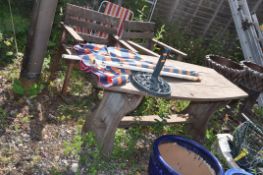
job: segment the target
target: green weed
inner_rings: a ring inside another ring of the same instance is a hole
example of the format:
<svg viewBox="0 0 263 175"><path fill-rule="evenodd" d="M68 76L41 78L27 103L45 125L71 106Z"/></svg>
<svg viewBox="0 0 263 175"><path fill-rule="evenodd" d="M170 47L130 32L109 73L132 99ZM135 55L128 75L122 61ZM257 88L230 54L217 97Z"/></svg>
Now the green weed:
<svg viewBox="0 0 263 175"><path fill-rule="evenodd" d="M148 131L152 132L155 134L160 135L167 132L172 133L182 133L182 131L184 127L184 125L175 125L178 127L171 126L167 126L166 122L168 118L168 115L176 112L180 112L184 110L190 103L189 101L181 101L169 100L161 98L149 97L145 97L143 101L139 107L131 114L135 116L153 115L157 115L162 119L157 121L156 122L156 123L148 128Z"/></svg>
<svg viewBox="0 0 263 175"><path fill-rule="evenodd" d="M263 107L259 106L255 106L253 109L253 111L254 111L256 115L263 117Z"/></svg>
<svg viewBox="0 0 263 175"><path fill-rule="evenodd" d="M14 55L15 50L14 52L13 40L13 37L5 37L1 31L0 32L0 65L3 66L7 64L8 64L12 63L15 53Z"/></svg>
<svg viewBox="0 0 263 175"><path fill-rule="evenodd" d="M164 23L156 33L154 38L157 40L160 40L164 38L164 35L166 31L165 28L165 26Z"/></svg>
<svg viewBox="0 0 263 175"><path fill-rule="evenodd" d="M25 94L25 91L20 81L16 79L17 80L14 80L12 85L12 89L14 92L15 93L22 96Z"/></svg>
<svg viewBox="0 0 263 175"><path fill-rule="evenodd" d="M158 31L156 33L154 38L159 41L160 39L161 41L164 37L165 31L166 33L165 26L166 25L162 25ZM155 52L159 52L160 50L160 48L156 45L158 44L154 44L153 49Z"/></svg>
<svg viewBox="0 0 263 175"><path fill-rule="evenodd" d="M145 1L147 0L134 0L132 1L123 1L123 6L126 7L134 12L134 18L135 20L139 20L143 21L147 20L146 17L148 17L150 8L148 6L149 4Z"/></svg>
<svg viewBox="0 0 263 175"><path fill-rule="evenodd" d="M142 8L142 9L137 10L139 14L138 19L137 20L141 21L145 21L144 20L147 16L146 11L147 13L148 6L146 5L145 4Z"/></svg>
<svg viewBox="0 0 263 175"><path fill-rule="evenodd" d="M206 147L210 149L212 145L216 140L216 134L214 130L215 129L210 128L212 129L207 129L205 135L206 140L205 145Z"/></svg>
<svg viewBox="0 0 263 175"><path fill-rule="evenodd" d="M131 131L129 128L129 133L122 129L118 129L115 138L115 144L113 152L111 158L106 158L100 154L100 146L96 143L94 134L90 132L81 136L79 132L71 141L64 142L64 151L65 155L71 155L78 156L82 167L86 167L84 172L87 174L95 175L100 173L107 172L107 174L116 174L117 170L125 169L125 170L129 169L129 174L135 174L141 167L134 162L133 161L134 152L136 151L135 146L139 138L141 138L141 134L139 130L131 128ZM128 167L131 162L134 167Z"/></svg>
<svg viewBox="0 0 263 175"><path fill-rule="evenodd" d="M32 118L32 116L26 115L28 116L24 116L21 120L22 123L29 123L30 122L30 118Z"/></svg>
<svg viewBox="0 0 263 175"><path fill-rule="evenodd" d="M26 95L30 97L34 97L40 93L44 87L44 85L40 83L36 83L34 84L29 88L24 88L20 81L17 79L15 79L12 84L12 89L15 94L22 96Z"/></svg>
<svg viewBox="0 0 263 175"><path fill-rule="evenodd" d="M76 155L78 155L80 153L81 147L83 143L82 137L80 135L76 135L72 140L71 142L65 141L64 144L64 153L67 155L71 154Z"/></svg>
<svg viewBox="0 0 263 175"><path fill-rule="evenodd" d="M200 37L192 36L179 29L179 27L175 24L167 24L165 27L166 31L164 34L163 42L168 44L188 54L188 55L184 60L184 61L195 64L202 65L205 63L203 61L206 54L216 54L228 57L229 59L229 57L236 60L234 61L238 61L243 58L241 49L239 44L236 40L234 35L232 34L226 34L223 38L219 38L216 36L208 41L206 38ZM158 25L161 26L163 22L158 22Z"/></svg>

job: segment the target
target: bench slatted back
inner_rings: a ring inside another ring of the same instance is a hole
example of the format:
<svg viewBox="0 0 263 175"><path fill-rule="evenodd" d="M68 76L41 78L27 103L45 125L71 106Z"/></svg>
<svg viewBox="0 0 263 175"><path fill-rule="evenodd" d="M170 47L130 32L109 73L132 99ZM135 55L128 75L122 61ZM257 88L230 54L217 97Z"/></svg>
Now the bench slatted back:
<svg viewBox="0 0 263 175"><path fill-rule="evenodd" d="M77 6L71 4L67 4L64 22L65 24L70 26L74 28L74 29L79 35L83 37L83 39L89 42L93 42L102 44L106 44L108 41L108 36L111 34L117 34L117 28L119 23L119 19L104 14L93 10ZM102 36L98 34L102 32L108 35Z"/></svg>
<svg viewBox="0 0 263 175"><path fill-rule="evenodd" d="M118 27L117 35L120 36L123 34L123 23L124 21L128 21L133 19L134 13L129 9L123 7L117 4L107 1L103 1L100 6L100 7L98 11L110 16L112 16L120 19L120 21Z"/></svg>
<svg viewBox="0 0 263 175"><path fill-rule="evenodd" d="M152 39L154 36L154 31L155 23L149 22L130 21L129 21L125 21L124 24L124 31L122 37L124 39Z"/></svg>
<svg viewBox="0 0 263 175"><path fill-rule="evenodd" d="M125 21L124 24L124 31L122 37L122 39L127 40L133 40L142 45L148 48L148 49L152 49L152 45L153 47L151 40L154 36L154 31L155 23L151 22L147 22L131 21Z"/></svg>

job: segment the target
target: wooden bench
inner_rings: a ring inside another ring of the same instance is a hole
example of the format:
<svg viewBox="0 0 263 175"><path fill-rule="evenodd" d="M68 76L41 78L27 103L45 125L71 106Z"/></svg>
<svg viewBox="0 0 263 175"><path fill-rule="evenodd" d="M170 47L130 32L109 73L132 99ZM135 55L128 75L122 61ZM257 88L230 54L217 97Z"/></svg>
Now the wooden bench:
<svg viewBox="0 0 263 175"><path fill-rule="evenodd" d="M154 47L154 46L163 48L167 48L171 50L171 53L176 54L177 58L177 60L183 60L184 57L187 57L187 54L164 43L156 40L155 38L154 40L154 35L155 23L151 22L131 21L125 21L124 24L124 30L123 34L120 38L116 38L122 41L127 41L127 43L135 49L143 53L144 54L157 57L161 56L157 53L153 51Z"/></svg>
<svg viewBox="0 0 263 175"><path fill-rule="evenodd" d="M76 54L72 48L74 44L86 42L94 42L92 43L111 45L111 36L116 35L117 31L117 27L119 23L119 19L114 17L109 16L99 12L89 9L77 6L71 4L67 4L65 12L64 22L60 24L62 25L63 31L61 36L60 45L56 54L51 61L51 66L50 70L51 74L50 76L50 80L54 80L56 78L56 74L60 66L61 54L66 53L71 55ZM67 60L67 69L63 86L62 90L62 94L66 93L69 82L70 76L75 63L76 64L76 60Z"/></svg>
<svg viewBox="0 0 263 175"><path fill-rule="evenodd" d="M64 22L60 23L63 29L60 42L60 45L56 54L51 60L51 64L50 73L51 71L50 79L51 81L56 78L56 74L60 67L61 54L66 53L72 55L76 54L72 47L74 44L86 42L90 42L114 46L121 46L135 52L139 51L144 54L153 55L151 56L159 57L160 55L150 50L153 48L153 43L159 46L169 48L172 52L177 54L179 59L188 55L180 51L154 39L153 40L154 32L154 28L155 24L150 22L125 21L123 34L121 38L117 36L117 29L120 23L120 19L89 9L70 4L67 4L65 12ZM66 94L70 81L71 74L74 66L79 61L72 59L67 59L67 68L63 85L62 90L62 95ZM132 41L133 39L143 41L148 47L144 47ZM74 40L70 42L69 40Z"/></svg>

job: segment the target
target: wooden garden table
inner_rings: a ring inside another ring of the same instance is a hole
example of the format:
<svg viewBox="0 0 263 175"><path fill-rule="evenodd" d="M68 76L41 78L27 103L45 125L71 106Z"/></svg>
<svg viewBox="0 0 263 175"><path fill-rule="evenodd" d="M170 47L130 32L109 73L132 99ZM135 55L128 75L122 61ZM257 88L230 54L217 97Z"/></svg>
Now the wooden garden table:
<svg viewBox="0 0 263 175"><path fill-rule="evenodd" d="M197 72L200 74L201 82L195 82L173 78L164 78L169 82L172 91L170 99L187 100L191 101L190 104L184 112L190 115L190 123L189 132L196 140L201 141L204 137L207 123L210 117L216 110L225 105L230 101L235 99L239 99L247 97L247 93L246 93L228 80L214 70L209 68L172 60L167 60L165 64L167 65L179 67L183 69L192 70ZM135 88L130 82L122 86L117 86L105 89L104 96L101 102L91 115L88 117L86 122L87 128L95 133L97 142L101 147L103 155L109 156L112 150L113 146L115 133L120 122L123 117L137 108L145 95L150 95ZM158 62L158 58L150 56L143 56L143 60L154 61Z"/></svg>

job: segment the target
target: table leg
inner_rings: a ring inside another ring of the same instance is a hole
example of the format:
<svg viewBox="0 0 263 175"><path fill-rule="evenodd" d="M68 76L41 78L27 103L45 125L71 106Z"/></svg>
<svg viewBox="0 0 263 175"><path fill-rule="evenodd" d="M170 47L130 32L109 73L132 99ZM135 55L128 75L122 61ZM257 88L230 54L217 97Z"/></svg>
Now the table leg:
<svg viewBox="0 0 263 175"><path fill-rule="evenodd" d="M97 142L101 148L102 154L106 156L110 156L113 146L115 133L119 124L119 123L124 116L130 112L137 108L138 104L139 105L143 98L143 96L129 94L121 93L110 92L106 92L105 91L104 96L97 109L90 116L90 117L87 122L87 127L89 131L93 131L95 134Z"/></svg>
<svg viewBox="0 0 263 175"><path fill-rule="evenodd" d="M246 92L247 92L249 96L245 99L243 101L241 107L240 105L241 112L245 113L247 115L253 115L252 109L253 107L257 102L258 97L260 96L260 92L256 92L251 90L246 90Z"/></svg>
<svg viewBox="0 0 263 175"><path fill-rule="evenodd" d="M191 116L189 130L190 135L192 135L194 139L200 142L203 142L204 140L205 133L207 126L208 121L212 114L221 107L222 107L228 104L230 102L228 101L212 102L208 101L210 102L191 102L189 106L184 112L189 114Z"/></svg>

